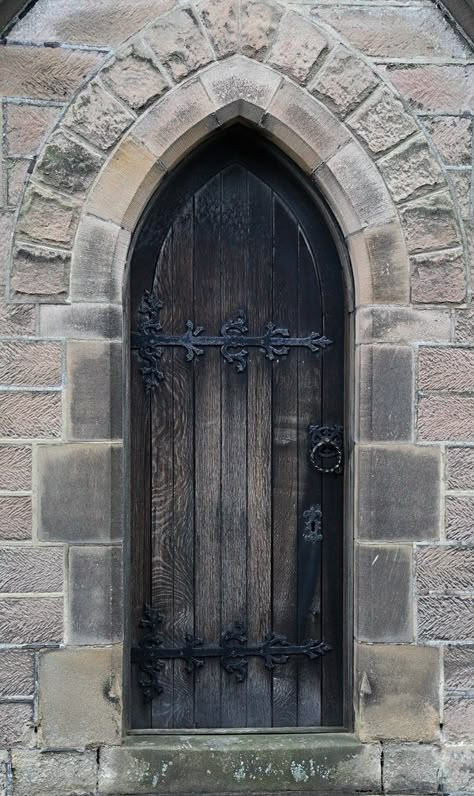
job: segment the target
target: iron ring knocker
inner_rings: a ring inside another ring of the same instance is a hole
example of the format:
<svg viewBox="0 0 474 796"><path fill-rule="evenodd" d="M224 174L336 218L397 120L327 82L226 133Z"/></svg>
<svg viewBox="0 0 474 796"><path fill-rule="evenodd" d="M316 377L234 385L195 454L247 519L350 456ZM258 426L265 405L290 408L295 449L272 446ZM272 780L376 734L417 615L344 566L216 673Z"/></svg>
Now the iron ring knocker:
<svg viewBox="0 0 474 796"><path fill-rule="evenodd" d="M310 426L309 430L311 437L310 461L313 466L318 472L340 474L343 469L343 430L341 426ZM326 459L334 463L330 466L325 466Z"/></svg>

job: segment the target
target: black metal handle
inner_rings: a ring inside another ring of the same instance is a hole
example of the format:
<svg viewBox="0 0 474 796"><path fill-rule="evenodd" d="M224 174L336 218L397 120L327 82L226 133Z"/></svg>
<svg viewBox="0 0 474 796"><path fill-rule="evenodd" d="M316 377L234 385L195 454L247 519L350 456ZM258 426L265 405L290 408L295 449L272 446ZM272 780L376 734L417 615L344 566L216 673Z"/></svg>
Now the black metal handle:
<svg viewBox="0 0 474 796"><path fill-rule="evenodd" d="M309 429L311 445L310 450L310 460L312 465L318 472L340 474L343 470L343 427L338 425L328 426L311 425Z"/></svg>

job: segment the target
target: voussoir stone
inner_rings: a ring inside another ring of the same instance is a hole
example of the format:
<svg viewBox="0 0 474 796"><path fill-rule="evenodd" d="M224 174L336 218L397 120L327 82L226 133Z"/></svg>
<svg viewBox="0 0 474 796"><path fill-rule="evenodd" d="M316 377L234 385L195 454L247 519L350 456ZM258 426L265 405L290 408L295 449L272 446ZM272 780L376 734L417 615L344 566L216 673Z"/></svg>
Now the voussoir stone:
<svg viewBox="0 0 474 796"><path fill-rule="evenodd" d="M423 125L428 132L441 157L446 164L457 166L466 166L470 164L472 155L472 119L454 115L423 118Z"/></svg>
<svg viewBox="0 0 474 796"><path fill-rule="evenodd" d="M127 111L97 80L92 80L78 96L68 110L63 120L63 125L81 135L92 144L101 149L106 151L111 148L124 131L131 125L135 118L131 111Z"/></svg>
<svg viewBox="0 0 474 796"><path fill-rule="evenodd" d="M408 248L411 253L427 250L439 250L459 246L460 236L451 199L447 192L441 192L411 201L401 207L400 212L405 231Z"/></svg>
<svg viewBox="0 0 474 796"><path fill-rule="evenodd" d="M347 240L352 261L358 264L354 271L357 275L357 301L359 305L370 304L409 304L409 262L403 233L399 221L394 221L383 224L365 228L350 235Z"/></svg>
<svg viewBox="0 0 474 796"><path fill-rule="evenodd" d="M430 151L424 137L420 136L403 144L394 151L378 161L378 165L395 201L399 202L405 200L419 192L437 187L444 182L440 167Z"/></svg>
<svg viewBox="0 0 474 796"><path fill-rule="evenodd" d="M105 67L101 72L101 79L105 86L109 88L126 103L135 110L142 109L165 93L169 87L169 83L158 69L157 63L141 40L136 40L133 44L118 53L111 64Z"/></svg>
<svg viewBox="0 0 474 796"><path fill-rule="evenodd" d="M278 70L299 82L304 84L314 69L322 53L326 50L328 45L327 38L317 29L315 25L306 18L292 11L288 11L282 20L271 48L267 61Z"/></svg>
<svg viewBox="0 0 474 796"><path fill-rule="evenodd" d="M269 48L277 30L283 12L283 8L270 0L243 0L241 8L241 52L245 55L259 60L263 60Z"/></svg>
<svg viewBox="0 0 474 796"><path fill-rule="evenodd" d="M79 209L78 205L36 186L30 186L26 192L17 224L17 231L29 237L40 241L67 246L71 244L79 216Z"/></svg>
<svg viewBox="0 0 474 796"><path fill-rule="evenodd" d="M234 56L223 63L219 63L206 70L201 74L200 78L208 93L215 102L217 108L216 115L219 122L224 123L229 120L241 116L256 123L260 123L264 114L281 82L281 77L276 72L261 64L239 56Z"/></svg>
<svg viewBox="0 0 474 796"><path fill-rule="evenodd" d="M81 194L85 193L99 170L102 162L102 158L78 142L67 137L59 129L49 140L41 155L36 167L35 175L42 181L53 187L63 191Z"/></svg>
<svg viewBox="0 0 474 796"><path fill-rule="evenodd" d="M405 111L402 102L384 85L375 92L347 119L347 123L354 131L367 145L371 151L377 154L381 153L401 142L418 130L417 126L413 118Z"/></svg>
<svg viewBox="0 0 474 796"><path fill-rule="evenodd" d="M309 85L309 90L324 101L330 108L340 115L345 116L349 113L373 91L380 82L376 75L365 62L357 58L342 44L338 44L327 56L322 66L318 71L314 79Z"/></svg>
<svg viewBox="0 0 474 796"><path fill-rule="evenodd" d="M11 287L16 297L37 297L42 299L55 298L65 298L68 292L71 257L70 253L66 251L22 244L15 247L13 254L13 262L11 282Z"/></svg>
<svg viewBox="0 0 474 796"><path fill-rule="evenodd" d="M189 74L204 66L214 58L212 51L191 9L187 8L179 8L160 17L157 22L147 29L144 35L145 39L162 63L170 72L175 81L180 81Z"/></svg>
<svg viewBox="0 0 474 796"><path fill-rule="evenodd" d="M197 7L212 43L215 52L218 58L222 58L237 52L239 45L239 4L238 0L203 0Z"/></svg>

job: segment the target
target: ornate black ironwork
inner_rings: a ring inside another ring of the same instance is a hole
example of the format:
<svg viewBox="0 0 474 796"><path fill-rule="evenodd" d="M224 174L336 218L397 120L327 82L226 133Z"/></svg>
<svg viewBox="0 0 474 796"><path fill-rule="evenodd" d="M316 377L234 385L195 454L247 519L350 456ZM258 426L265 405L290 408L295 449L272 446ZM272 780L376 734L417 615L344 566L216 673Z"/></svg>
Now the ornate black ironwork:
<svg viewBox="0 0 474 796"><path fill-rule="evenodd" d="M205 647L203 640L187 634L183 645L175 647L165 647L163 635L160 628L164 618L155 610L146 605L140 625L146 632L137 647L132 648L132 662L136 664L141 674L138 681L143 693L145 700L149 701L163 692L164 688L159 678L167 660L182 660L187 672L191 672L202 667L208 658L219 658L221 666L240 683L247 679L248 658L261 658L268 670L287 663L293 656L304 656L312 661L331 652L331 647L323 641L310 639L299 645L290 643L285 635L272 632L268 633L262 642L254 645L247 645L247 637L244 625L239 622L223 634L218 645Z"/></svg>
<svg viewBox="0 0 474 796"><path fill-rule="evenodd" d="M330 426L311 425L309 428L310 440L310 459L312 464L317 471L324 473L333 473L338 474L343 471L343 427L338 425Z"/></svg>
<svg viewBox="0 0 474 796"><path fill-rule="evenodd" d="M321 505L315 504L303 512L304 525L303 528L303 539L307 542L314 544L322 540L321 525L322 527L322 514Z"/></svg>
<svg viewBox="0 0 474 796"><path fill-rule="evenodd" d="M160 368L164 347L180 347L186 350L186 360L190 362L204 353L204 348L219 346L223 357L229 364L234 364L238 372L243 372L247 366L248 348L256 347L271 361L288 355L290 348L306 348L313 352L318 352L331 344L331 340L315 332L300 338L291 337L289 330L269 322L263 335L257 336L248 336L247 318L243 310L239 311L236 318L227 321L222 324L219 336L202 335L204 328L187 320L185 333L181 335L162 335L163 327L160 321L160 312L163 307L163 302L147 290L142 299L138 310L139 322L137 331L132 334L132 349L136 350L142 363L142 373L147 391L156 386L164 379L164 374Z"/></svg>

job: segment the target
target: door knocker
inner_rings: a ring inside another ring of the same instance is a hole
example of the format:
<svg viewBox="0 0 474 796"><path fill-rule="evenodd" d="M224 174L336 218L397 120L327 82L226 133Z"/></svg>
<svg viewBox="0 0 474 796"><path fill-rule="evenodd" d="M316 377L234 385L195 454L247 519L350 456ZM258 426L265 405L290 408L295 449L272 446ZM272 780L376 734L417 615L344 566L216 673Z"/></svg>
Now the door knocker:
<svg viewBox="0 0 474 796"><path fill-rule="evenodd" d="M319 472L340 474L343 470L343 427L338 425L328 426L311 425L309 428L310 440L310 461L314 468Z"/></svg>

